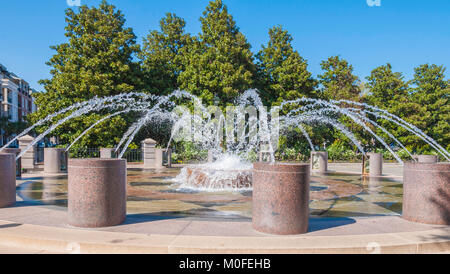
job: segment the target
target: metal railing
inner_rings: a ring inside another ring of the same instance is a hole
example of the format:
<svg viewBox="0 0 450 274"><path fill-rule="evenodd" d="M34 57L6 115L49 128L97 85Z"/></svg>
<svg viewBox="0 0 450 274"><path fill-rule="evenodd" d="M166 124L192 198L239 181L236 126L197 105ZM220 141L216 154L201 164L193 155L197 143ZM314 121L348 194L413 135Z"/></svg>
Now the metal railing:
<svg viewBox="0 0 450 274"><path fill-rule="evenodd" d="M142 149L129 149L131 150L127 150L124 154L122 158L127 160L127 162L132 163L143 162L143 153ZM117 155L114 155L114 157L117 157Z"/></svg>
<svg viewBox="0 0 450 274"><path fill-rule="evenodd" d="M100 149L98 148L71 148L69 151L69 158L99 158L100 156Z"/></svg>
<svg viewBox="0 0 450 274"><path fill-rule="evenodd" d="M44 162L44 147L36 147L35 152L35 164L39 164Z"/></svg>
<svg viewBox="0 0 450 274"><path fill-rule="evenodd" d="M68 155L69 158L100 158L100 148L70 148ZM136 163L143 162L143 149L128 149L124 154L122 158L127 160L127 162L132 163ZM44 162L44 147L35 147L35 163L40 164ZM119 153L113 153L112 157L117 158Z"/></svg>

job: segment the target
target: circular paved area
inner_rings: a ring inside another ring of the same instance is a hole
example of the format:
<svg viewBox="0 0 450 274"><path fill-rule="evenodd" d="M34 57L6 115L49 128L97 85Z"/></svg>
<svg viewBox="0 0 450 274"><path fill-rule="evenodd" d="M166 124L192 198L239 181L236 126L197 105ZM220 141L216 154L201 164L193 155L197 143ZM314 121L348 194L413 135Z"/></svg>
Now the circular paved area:
<svg viewBox="0 0 450 274"><path fill-rule="evenodd" d="M45 201L53 201L54 205L49 205L23 200L24 193L19 192L18 202L15 207L0 209L0 252L5 249L25 253L63 253L260 253L443 253L450 252L450 227L419 224L406 221L396 214L375 217L341 216L330 218L319 217L316 213L310 219L309 233L303 235L293 236L275 236L259 233L252 229L250 219L242 215L242 211L232 208L236 214L229 218L215 214L198 215L180 214L158 214L163 207L168 212L179 213L187 207L178 207L171 203L171 197L175 201L181 201L185 204L205 203L210 202L216 206L217 199L229 206L236 201L243 203L248 202L248 195L240 193L233 200L215 193L206 201L201 196L194 198L192 193L164 192L145 189L148 182L140 182L138 178L129 178L129 191L137 191L136 197L142 197L148 194L149 201L131 201L131 205L143 202L157 202L155 206L156 214L148 209L144 212L129 212L126 222L120 226L98 229L79 229L68 226L66 209L64 205L65 185L51 184L52 188L39 187L39 183L29 183L39 180L40 176L32 176L19 183L19 187L27 190L29 195L35 195ZM341 179L316 177L312 190L315 196L312 202L332 200L338 196L347 206L347 212L371 210L370 206L362 209L361 205L380 204L380 196L372 195L373 201L348 201L356 197L376 193L380 194L379 190L364 185L352 184ZM398 194L398 180L388 180L392 185L383 186L383 191L387 188ZM342 210L335 204L332 208L335 212ZM156 188L165 186L156 184L152 186ZM228 212L224 209L215 212ZM151 192L143 194L142 190ZM58 177L53 177L55 183ZM209 206L202 204L201 208Z"/></svg>

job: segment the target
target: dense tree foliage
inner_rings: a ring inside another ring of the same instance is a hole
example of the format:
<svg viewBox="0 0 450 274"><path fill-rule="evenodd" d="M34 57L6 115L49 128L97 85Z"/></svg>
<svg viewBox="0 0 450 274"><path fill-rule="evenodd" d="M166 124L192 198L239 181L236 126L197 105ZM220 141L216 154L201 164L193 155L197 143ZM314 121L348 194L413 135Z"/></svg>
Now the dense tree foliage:
<svg viewBox="0 0 450 274"><path fill-rule="evenodd" d="M440 143L450 149L450 106L449 102L450 90L450 82L445 80L445 68L441 66L425 64L416 68L412 83L414 86L412 89L412 98L414 102L425 108L425 112L422 126L420 127L425 130L423 131Z"/></svg>
<svg viewBox="0 0 450 274"><path fill-rule="evenodd" d="M353 66L339 56L332 56L320 64L324 74L317 75L322 86L321 97L325 99L342 100L342 99L358 101L360 96L361 91L359 87L359 78L353 74Z"/></svg>
<svg viewBox="0 0 450 274"><path fill-rule="evenodd" d="M192 42L190 35L185 33L186 22L181 18L171 13L167 13L165 18L161 19L160 24L160 31L151 31L149 35L143 40L143 48L138 57L142 60L142 66L146 82L146 86L153 92L160 94L167 94L178 89L178 77L185 68L183 58L188 49L188 47Z"/></svg>
<svg viewBox="0 0 450 274"><path fill-rule="evenodd" d="M424 126L423 120L424 118L424 108L412 101L410 94L409 83L405 81L401 72L393 72L391 64L388 63L373 70L370 76L368 76L366 86L370 93L364 98L366 102L372 105L388 111L393 114L401 117L408 122L412 122L420 127ZM384 119L379 119L377 122L392 133L405 145L411 149L415 144L420 143L419 139L404 129ZM376 130L377 134L390 141L393 142L381 129Z"/></svg>
<svg viewBox="0 0 450 274"><path fill-rule="evenodd" d="M201 97L205 104L218 104L223 107L230 103L244 91L250 88L258 88L266 105L276 105L285 100L292 100L303 97L312 97L327 100L349 100L367 103L386 110L417 126L450 150L450 105L448 99L450 92L450 81L445 79L445 67L432 64L421 65L415 69L414 79L406 81L402 73L393 71L391 64L385 64L374 69L363 84L354 73L353 66L341 56L332 56L321 62L322 72L315 79L308 69L308 63L292 45L293 37L281 25L269 29L269 39L256 54L254 59L251 47L222 0L210 1L201 18L201 32L196 36L185 33L186 21L170 12L160 21L160 29L151 31L144 39L140 50L132 29L125 27L125 16L105 1L98 7L81 6L78 12L67 9L66 43L53 47L56 53L47 64L52 67L50 79L41 81L47 92L35 95L39 111L31 117L33 122L77 102L88 100L96 96L105 96L141 90L163 96L176 89L183 89ZM349 143L347 138L330 127L318 124L311 127L305 126L317 148L326 146L331 155L350 155L356 159L356 147ZM80 146L111 146L116 144L131 121L131 116L117 117L97 127L80 142ZM53 133L64 143L69 143L85 129L103 117L104 112L69 121ZM432 148L409 132L379 118L377 123L391 132L410 150L415 153L432 152ZM282 136L283 155L309 155L309 145L300 132L291 132ZM374 138L348 118L336 117L357 135L367 150L384 148ZM145 126L136 139L151 137L158 140L160 144L166 144L170 130L169 125ZM368 126L397 149L395 141L373 125Z"/></svg>
<svg viewBox="0 0 450 274"><path fill-rule="evenodd" d="M46 93L34 93L39 111L32 115L31 119L34 122L78 102L89 100L95 96L101 97L134 91L140 88L141 84L140 69L138 64L133 61L133 55L139 50L136 41L136 37L131 28L126 28L124 15L112 5L103 1L98 8L82 6L78 13L68 8L66 14L67 25L65 29L68 42L52 47L57 52L47 64L52 67L51 71L52 79L40 80L46 91ZM80 146L111 146L116 144L125 130L127 122L124 117L117 116L112 119L101 124L94 129L80 141ZM62 143L70 143L88 127L103 117L97 113L77 119L73 119L58 128L53 134L59 137Z"/></svg>
<svg viewBox="0 0 450 274"><path fill-rule="evenodd" d="M308 64L293 47L291 43L293 39L289 33L280 26L269 29L269 41L266 46L264 44L257 55L258 81L258 87L263 93L265 102L281 102L287 100L294 100L303 97L313 97L315 89L317 84L310 73L307 68Z"/></svg>
<svg viewBox="0 0 450 274"><path fill-rule="evenodd" d="M227 6L223 4L222 0L218 0L210 2L200 19L201 23L201 31L197 40L192 43L192 47L186 57L186 69L181 74L179 78L179 83L181 88L189 91L201 97L205 103L211 104L218 102L222 105L232 102L234 98L242 92L253 87L254 81L255 68L253 62L253 55L250 49L250 45L245 37L239 30L232 16L228 12Z"/></svg>

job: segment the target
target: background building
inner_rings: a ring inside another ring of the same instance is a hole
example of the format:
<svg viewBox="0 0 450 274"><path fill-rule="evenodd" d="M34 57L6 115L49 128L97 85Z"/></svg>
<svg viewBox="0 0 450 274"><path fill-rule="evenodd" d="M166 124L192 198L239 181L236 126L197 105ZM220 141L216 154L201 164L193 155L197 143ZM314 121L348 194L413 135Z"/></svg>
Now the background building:
<svg viewBox="0 0 450 274"><path fill-rule="evenodd" d="M12 72L8 71L6 67L0 64L0 89L1 109L0 113L1 117L8 117L10 122L15 123L25 121L25 117L29 114L36 111L36 106L31 95L35 90L31 89L28 83L23 79ZM0 128L0 146L6 143L12 136L6 136L4 129Z"/></svg>

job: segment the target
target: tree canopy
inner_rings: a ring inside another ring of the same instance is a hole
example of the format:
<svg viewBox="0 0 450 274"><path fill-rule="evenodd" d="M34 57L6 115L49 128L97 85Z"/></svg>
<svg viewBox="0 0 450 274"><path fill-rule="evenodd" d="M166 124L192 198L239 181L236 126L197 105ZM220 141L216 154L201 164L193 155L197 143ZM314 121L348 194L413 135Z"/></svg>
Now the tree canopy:
<svg viewBox="0 0 450 274"><path fill-rule="evenodd" d="M149 35L143 40L143 48L138 57L142 60L142 67L144 74L146 85L151 92L155 92L159 94L167 94L179 88L178 81L178 77L185 68L183 57L192 43L192 39L190 35L185 33L186 22L181 18L172 13L167 13L165 17L160 20L160 31L151 31Z"/></svg>
<svg viewBox="0 0 450 274"><path fill-rule="evenodd" d="M96 96L100 97L131 92L141 88L142 83L139 64L133 61L133 57L140 47L136 43L136 37L131 28L125 27L125 18L121 11L104 1L97 7L80 6L78 13L71 9L66 9L66 32L67 42L52 47L56 52L47 63L51 68L51 79L41 80L40 83L45 87L46 93L35 93L38 111L31 116L31 121L34 122L78 102L86 101ZM93 130L80 141L80 146L111 146L119 141L127 123L124 117L117 116L103 123ZM96 113L77 119L72 119L57 129L53 134L59 137L63 143L69 143L93 123L102 118L101 114Z"/></svg>
<svg viewBox="0 0 450 274"><path fill-rule="evenodd" d="M344 99L358 101L360 96L361 91L359 85L359 78L353 74L353 66L344 59L339 56L333 56L321 62L322 74L318 75L319 81L322 86L321 97L327 99L340 100Z"/></svg>
<svg viewBox="0 0 450 274"><path fill-rule="evenodd" d="M51 47L56 52L47 63L51 68L51 79L40 80L45 89L45 93L35 93L38 111L30 116L31 123L76 103L99 97L139 91L160 95L166 95L176 89L182 89L200 97L205 104L229 105L247 89L258 88L266 105L278 105L282 101L310 97L326 100L339 100L344 99L367 103L386 110L415 125L450 150L450 80L445 78L445 67L433 64L424 64L415 68L414 78L410 81L406 80L401 72L395 72L390 63L374 68L363 84L355 73L352 64L340 56L331 56L320 63L322 72L315 77L308 69L308 61L294 48L292 35L280 25L268 30L268 40L254 56L249 43L222 0L210 1L200 18L201 30L197 36L186 33L186 20L168 12L160 21L159 30L150 30L139 47L133 30L125 25L126 21L122 12L104 0L98 7L81 6L77 12L69 8L66 13L65 43ZM133 119L133 114L115 117L97 126L87 135L80 140L79 147L115 146ZM87 128L107 114L97 113L68 121L53 133L64 144L70 143ZM330 126L307 127L315 145L339 146L338 153L343 153L341 148L354 149L338 131L330 130ZM389 130L410 150L417 153L432 152L431 148L413 134L387 121L378 119L377 123ZM351 129L364 145L374 149L383 147L377 143L372 146L373 138L348 118L340 118L341 122ZM138 138L154 137L162 144L166 143L171 129L165 127L144 127ZM283 137L286 145L300 149L301 153L308 154L309 145L298 131ZM385 139L391 138L381 130L370 124L369 126Z"/></svg>
<svg viewBox="0 0 450 274"><path fill-rule="evenodd" d="M293 48L292 43L293 38L289 33L280 26L276 26L269 30L269 41L267 45L263 45L261 49L256 56L257 60L258 76L258 87L263 93L264 98L266 102L281 102L287 100L294 100L303 97L313 97L317 83L307 68L307 61Z"/></svg>
<svg viewBox="0 0 450 274"><path fill-rule="evenodd" d="M210 2L200 19L201 23L201 32L198 37L193 43L189 53L185 56L186 68L181 74L179 78L180 88L191 92L201 97L205 103L213 104L219 102L220 105L225 105L233 100L237 95L246 90L253 87L254 79L255 67L253 63L253 54L250 50L251 47L246 38L239 30L232 16L228 12L227 6L223 4L222 0L216 0Z"/></svg>

